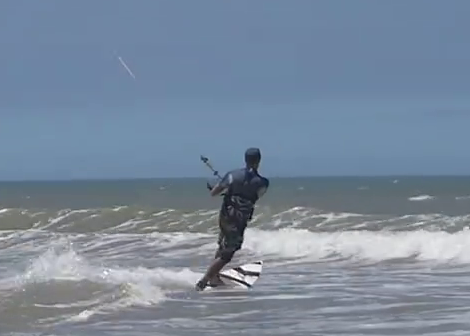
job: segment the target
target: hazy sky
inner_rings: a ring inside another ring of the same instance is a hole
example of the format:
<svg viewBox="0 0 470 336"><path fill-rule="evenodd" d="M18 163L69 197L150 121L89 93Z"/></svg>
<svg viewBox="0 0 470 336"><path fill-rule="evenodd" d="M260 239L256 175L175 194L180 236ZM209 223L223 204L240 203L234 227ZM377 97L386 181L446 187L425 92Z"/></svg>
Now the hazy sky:
<svg viewBox="0 0 470 336"><path fill-rule="evenodd" d="M263 171L268 175L467 173L469 168L470 84L470 2L446 0L371 1L309 0L221 1L97 0L65 1L1 0L0 5L0 159L0 179L31 179L125 177L200 176L208 173L198 159L200 154L208 155L222 171L242 164L244 149L249 146L259 146L264 154ZM118 62L121 56L136 76L135 81Z"/></svg>

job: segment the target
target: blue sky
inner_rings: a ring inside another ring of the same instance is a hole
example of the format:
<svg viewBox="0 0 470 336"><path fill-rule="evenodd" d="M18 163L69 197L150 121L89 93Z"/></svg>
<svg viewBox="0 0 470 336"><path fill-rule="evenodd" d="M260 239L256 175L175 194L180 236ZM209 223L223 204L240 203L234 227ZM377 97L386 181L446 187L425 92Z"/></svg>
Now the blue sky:
<svg viewBox="0 0 470 336"><path fill-rule="evenodd" d="M198 160L199 154L209 155L221 171L241 165L245 147L259 146L264 154L263 172L271 175L465 174L470 163L466 144L470 143L468 128L470 117L470 46L468 42L470 2L422 0L406 1L278 1L182 1L128 0L67 2L61 1L4 0L0 4L0 144L0 179L51 179L182 176L204 176L207 172ZM128 75L117 59L117 55L122 57L136 75L135 80Z"/></svg>

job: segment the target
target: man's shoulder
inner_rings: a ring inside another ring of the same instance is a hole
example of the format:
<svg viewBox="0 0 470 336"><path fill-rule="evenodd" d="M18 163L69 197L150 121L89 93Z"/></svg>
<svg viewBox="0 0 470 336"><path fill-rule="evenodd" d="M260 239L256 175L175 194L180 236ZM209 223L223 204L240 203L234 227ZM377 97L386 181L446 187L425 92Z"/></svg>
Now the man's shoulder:
<svg viewBox="0 0 470 336"><path fill-rule="evenodd" d="M246 170L243 168L235 168L237 169L233 169L228 172L227 175L230 175L232 180L240 180L244 179L245 173Z"/></svg>
<svg viewBox="0 0 470 336"><path fill-rule="evenodd" d="M228 172L227 175L230 175L233 180L244 180L248 169L244 167L240 168L236 168ZM269 186L269 179L263 176L258 172L256 172L256 175L264 186Z"/></svg>
<svg viewBox="0 0 470 336"><path fill-rule="evenodd" d="M265 177L260 175L260 178L264 187L269 187L270 182L268 178Z"/></svg>
<svg viewBox="0 0 470 336"><path fill-rule="evenodd" d="M246 170L246 168L236 168L231 170L228 172L233 174L236 173L244 173Z"/></svg>
<svg viewBox="0 0 470 336"><path fill-rule="evenodd" d="M262 177L263 181L268 185L269 185L270 181L268 178L264 177Z"/></svg>
<svg viewBox="0 0 470 336"><path fill-rule="evenodd" d="M269 185L269 179L263 176L258 172L257 171L257 175L261 183L262 187L268 187Z"/></svg>
<svg viewBox="0 0 470 336"><path fill-rule="evenodd" d="M257 171L257 176L264 182L268 184L269 184L269 179L258 172Z"/></svg>

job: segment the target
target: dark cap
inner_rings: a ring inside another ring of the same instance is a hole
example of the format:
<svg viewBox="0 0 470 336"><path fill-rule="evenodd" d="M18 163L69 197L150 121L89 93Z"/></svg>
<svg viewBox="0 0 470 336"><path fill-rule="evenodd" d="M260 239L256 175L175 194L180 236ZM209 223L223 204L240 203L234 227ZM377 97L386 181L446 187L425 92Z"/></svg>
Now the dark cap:
<svg viewBox="0 0 470 336"><path fill-rule="evenodd" d="M261 153L259 148L248 148L245 152L245 162L248 163L256 163L260 161L261 159Z"/></svg>

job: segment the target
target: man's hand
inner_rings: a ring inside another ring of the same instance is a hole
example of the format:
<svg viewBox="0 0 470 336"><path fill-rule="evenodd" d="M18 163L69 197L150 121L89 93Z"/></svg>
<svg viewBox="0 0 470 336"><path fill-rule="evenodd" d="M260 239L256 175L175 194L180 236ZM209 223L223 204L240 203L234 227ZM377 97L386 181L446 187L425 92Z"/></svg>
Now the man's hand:
<svg viewBox="0 0 470 336"><path fill-rule="evenodd" d="M224 196L225 192L227 192L232 182L233 177L232 177L231 173L227 173L224 177L217 182L214 186L210 185L208 181L206 184L207 187L210 191L211 196L215 196L219 195Z"/></svg>
<svg viewBox="0 0 470 336"><path fill-rule="evenodd" d="M211 196L215 196L219 195L221 196L225 196L225 188L221 187L220 184L215 184L217 185L213 186L208 182L206 182L206 186L209 191L210 191L211 195Z"/></svg>

